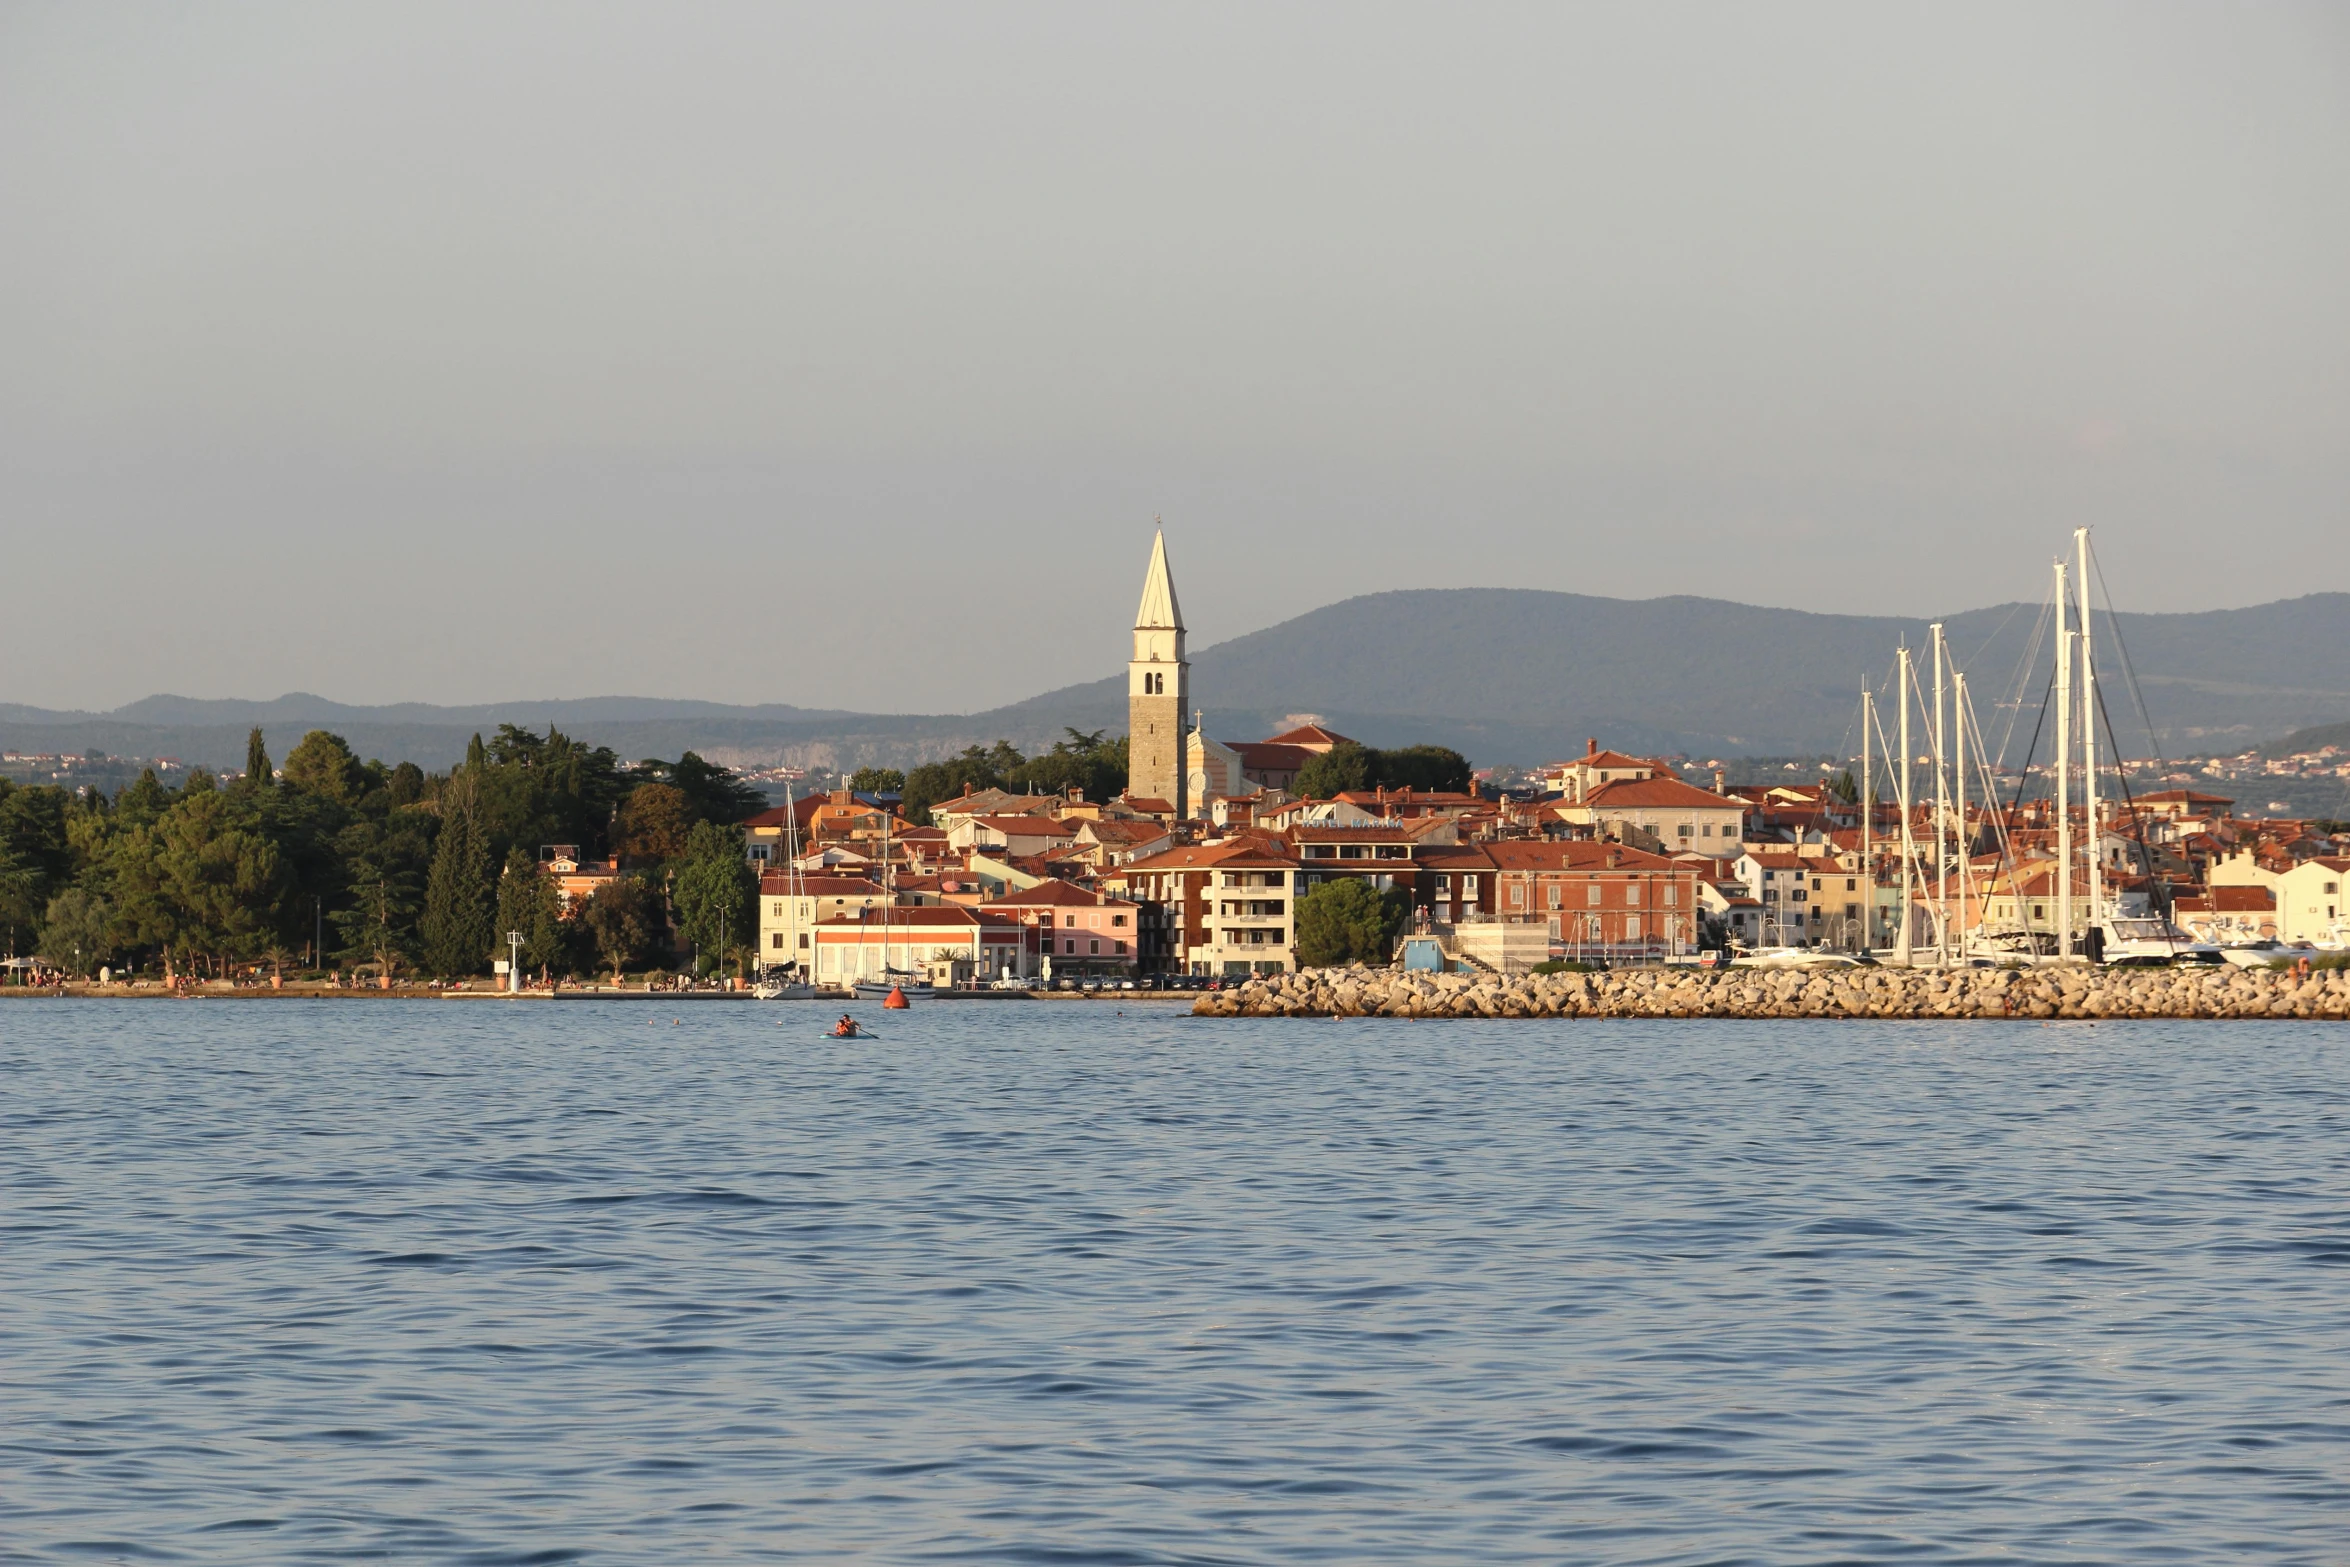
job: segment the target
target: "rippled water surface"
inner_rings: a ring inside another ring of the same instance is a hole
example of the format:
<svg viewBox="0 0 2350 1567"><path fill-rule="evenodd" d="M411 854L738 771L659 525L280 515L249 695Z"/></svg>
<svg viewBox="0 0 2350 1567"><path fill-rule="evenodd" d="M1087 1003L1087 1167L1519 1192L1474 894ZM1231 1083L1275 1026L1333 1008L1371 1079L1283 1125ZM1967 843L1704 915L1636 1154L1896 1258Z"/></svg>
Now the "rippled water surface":
<svg viewBox="0 0 2350 1567"><path fill-rule="evenodd" d="M766 1560L1106 1562L2340 1562L2350 1557L2350 1030L2339 1025L1245 1022L1082 1004L935 1005L838 1044L807 1005L0 1002L0 1557L33 1561L670 1563Z"/></svg>

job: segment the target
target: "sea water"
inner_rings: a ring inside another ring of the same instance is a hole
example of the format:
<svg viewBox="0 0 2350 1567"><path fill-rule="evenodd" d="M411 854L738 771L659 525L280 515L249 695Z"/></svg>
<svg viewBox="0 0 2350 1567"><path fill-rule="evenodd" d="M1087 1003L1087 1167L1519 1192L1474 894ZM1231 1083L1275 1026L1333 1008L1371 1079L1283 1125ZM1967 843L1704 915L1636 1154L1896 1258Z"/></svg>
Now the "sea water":
<svg viewBox="0 0 2350 1567"><path fill-rule="evenodd" d="M2350 1549L2350 1028L2319 1024L1438 1023L1198 1020L1152 1005L947 1003L869 1018L872 1041L822 1038L837 1004L278 1002L0 1002L0 1558L74 1563L931 1561L1085 1563L2343 1562Z"/></svg>

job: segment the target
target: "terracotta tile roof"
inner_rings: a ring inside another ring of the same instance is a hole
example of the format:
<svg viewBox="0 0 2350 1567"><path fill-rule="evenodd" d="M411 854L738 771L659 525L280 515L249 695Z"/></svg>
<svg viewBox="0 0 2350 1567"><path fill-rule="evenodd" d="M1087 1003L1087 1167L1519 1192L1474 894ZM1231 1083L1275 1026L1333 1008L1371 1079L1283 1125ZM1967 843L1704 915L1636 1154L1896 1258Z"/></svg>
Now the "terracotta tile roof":
<svg viewBox="0 0 2350 1567"><path fill-rule="evenodd" d="M1119 842L1127 843L1142 842L1165 836L1169 829L1157 823L1111 819L1087 821L1079 831L1091 834L1096 841L1104 843Z"/></svg>
<svg viewBox="0 0 2350 1567"><path fill-rule="evenodd" d="M1230 866L1255 868L1294 867L1297 859L1281 845L1243 839L1216 844L1179 846L1131 863L1121 869L1122 877L1155 872Z"/></svg>
<svg viewBox="0 0 2350 1567"><path fill-rule="evenodd" d="M1762 869L1773 870L1811 870L1827 862L1821 857L1800 855L1792 851L1749 849L1743 857Z"/></svg>
<svg viewBox="0 0 2350 1567"><path fill-rule="evenodd" d="M1309 724L1269 737L1259 744L1329 749L1337 746L1357 743L1346 737L1319 725Z"/></svg>
<svg viewBox="0 0 2350 1567"><path fill-rule="evenodd" d="M1026 815L996 816L972 817L973 824L1010 836L1027 837L1074 837L1075 829L1053 818Z"/></svg>
<svg viewBox="0 0 2350 1567"><path fill-rule="evenodd" d="M1585 808L1675 808L1729 810L1743 810L1741 802L1723 797L1670 778L1661 777L1645 781L1621 780L1600 785L1586 794L1581 804Z"/></svg>
<svg viewBox="0 0 2350 1567"><path fill-rule="evenodd" d="M1486 844L1482 848L1498 871L1655 871L1672 872L1679 869L1669 857L1617 844L1599 842L1510 840Z"/></svg>

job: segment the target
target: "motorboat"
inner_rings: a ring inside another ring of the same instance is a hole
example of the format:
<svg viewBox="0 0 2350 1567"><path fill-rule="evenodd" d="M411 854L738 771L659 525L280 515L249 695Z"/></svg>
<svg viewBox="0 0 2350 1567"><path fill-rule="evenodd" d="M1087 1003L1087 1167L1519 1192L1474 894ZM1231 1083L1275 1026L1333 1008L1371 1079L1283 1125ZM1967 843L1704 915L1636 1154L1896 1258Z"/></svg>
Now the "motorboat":
<svg viewBox="0 0 2350 1567"><path fill-rule="evenodd" d="M1731 958L1731 966L1764 969L1799 969L1866 966L1871 960L1825 948L1780 946L1741 950Z"/></svg>
<svg viewBox="0 0 2350 1567"><path fill-rule="evenodd" d="M765 1000L811 1000L819 998L820 992L817 986L785 975L764 978L752 988L754 999Z"/></svg>
<svg viewBox="0 0 2350 1567"><path fill-rule="evenodd" d="M2118 916L2097 921L2094 928L2103 941L2099 960L2108 965L2152 965L2178 963L2216 966L2224 961L2223 949L2212 943L2198 940L2164 918L2150 916L2128 917Z"/></svg>

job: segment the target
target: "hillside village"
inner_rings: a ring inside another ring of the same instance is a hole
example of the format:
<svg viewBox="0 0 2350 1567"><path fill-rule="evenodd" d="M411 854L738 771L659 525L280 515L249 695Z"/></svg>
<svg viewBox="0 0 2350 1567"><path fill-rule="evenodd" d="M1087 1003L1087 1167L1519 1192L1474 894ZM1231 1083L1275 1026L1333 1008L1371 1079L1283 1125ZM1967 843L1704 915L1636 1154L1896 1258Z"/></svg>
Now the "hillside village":
<svg viewBox="0 0 2350 1567"><path fill-rule="evenodd" d="M1261 740L1217 739L1197 724L1180 605L1163 535L1154 542L1133 634L1127 787L1110 799L978 789L927 805L927 823L911 821L889 793L818 792L744 822L746 852L758 870L761 965L828 986L911 972L946 983L1265 975L1292 971L1321 957L1301 934L1300 905L1326 889L1356 883L1391 913L1395 934L1425 936L1453 962L1514 974L1548 961L1651 963L1734 946L1874 950L1899 944L1903 898L1901 810L1883 800L1865 812L1850 778L1739 786L1585 740L1582 750L1541 770L1534 788L1500 791L1475 785L1462 762L1452 787L1312 787L1369 750L1311 718ZM2232 799L2174 787L2099 806L2094 829L2101 875L2121 913L2166 910L2199 939L2343 942L2350 825L2234 816ZM1931 944L1936 920L1960 930L2002 930L2045 951L2056 947L2055 824L2049 803L1940 808L1943 850L1935 857L1937 807L1913 801L1909 825L1911 941ZM2074 832L2092 831L2077 805Z"/></svg>

